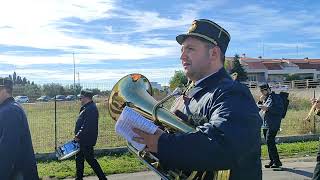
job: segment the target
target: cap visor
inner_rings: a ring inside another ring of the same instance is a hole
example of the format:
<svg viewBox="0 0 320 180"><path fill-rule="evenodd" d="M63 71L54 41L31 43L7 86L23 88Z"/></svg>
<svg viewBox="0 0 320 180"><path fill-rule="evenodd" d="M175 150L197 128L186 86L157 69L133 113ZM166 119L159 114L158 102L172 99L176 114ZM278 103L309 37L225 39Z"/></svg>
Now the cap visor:
<svg viewBox="0 0 320 180"><path fill-rule="evenodd" d="M181 34L176 37L176 41L181 45L188 35L186 34Z"/></svg>

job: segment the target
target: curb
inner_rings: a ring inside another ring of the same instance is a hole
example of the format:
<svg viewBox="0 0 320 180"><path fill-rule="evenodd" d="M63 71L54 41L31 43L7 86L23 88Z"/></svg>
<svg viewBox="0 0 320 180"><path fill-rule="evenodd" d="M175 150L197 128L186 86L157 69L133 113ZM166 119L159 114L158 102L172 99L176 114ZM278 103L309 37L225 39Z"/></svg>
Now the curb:
<svg viewBox="0 0 320 180"><path fill-rule="evenodd" d="M106 155L123 154L127 152L129 152L128 151L127 147L118 147L116 148L100 149L96 149L94 150L94 154L99 157L100 156ZM55 152L51 152L53 153L39 153L35 154L36 160L39 161L37 160L43 161L58 160L56 156Z"/></svg>
<svg viewBox="0 0 320 180"><path fill-rule="evenodd" d="M305 135L286 136L282 136L276 137L276 142L277 144L282 143L290 143L299 142L314 141L318 141L320 136L320 134L307 134ZM117 148L97 149L96 148L94 154L97 156L109 155L116 154L123 154L128 152L128 151L127 147L117 147ZM53 160L57 160L57 158L54 151L53 153L37 153L35 154L36 160L45 161ZM266 144L264 138L261 138L261 144Z"/></svg>
<svg viewBox="0 0 320 180"><path fill-rule="evenodd" d="M287 162L316 162L316 156L310 156L306 157L301 157L291 158L287 158L281 159L281 156L280 159L282 163ZM271 160L267 159L264 159L260 161L264 162L268 162Z"/></svg>
<svg viewBox="0 0 320 180"><path fill-rule="evenodd" d="M304 135L300 135L286 136L277 136L276 139L276 143L290 143L299 142L314 141L318 141L320 136L320 134L308 134ZM262 136L261 141L261 143L264 144L266 144L265 140Z"/></svg>

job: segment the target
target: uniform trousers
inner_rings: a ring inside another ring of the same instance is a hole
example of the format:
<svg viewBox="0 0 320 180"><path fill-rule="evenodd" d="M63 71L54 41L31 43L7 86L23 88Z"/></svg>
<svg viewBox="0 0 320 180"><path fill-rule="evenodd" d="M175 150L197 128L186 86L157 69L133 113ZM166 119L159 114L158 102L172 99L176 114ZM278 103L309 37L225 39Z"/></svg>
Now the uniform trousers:
<svg viewBox="0 0 320 180"><path fill-rule="evenodd" d="M76 155L76 180L82 180L83 176L84 168L84 160L86 160L100 180L105 180L107 179L100 166L96 159L94 157L94 151L93 146L81 146L80 144L80 150Z"/></svg>
<svg viewBox="0 0 320 180"><path fill-rule="evenodd" d="M263 129L264 138L265 138L267 145L268 152L270 161L277 165L277 164L281 164L281 162L279 158L279 156L276 145L275 141L275 137L276 137L278 131L277 130L273 130L268 128L269 129Z"/></svg>

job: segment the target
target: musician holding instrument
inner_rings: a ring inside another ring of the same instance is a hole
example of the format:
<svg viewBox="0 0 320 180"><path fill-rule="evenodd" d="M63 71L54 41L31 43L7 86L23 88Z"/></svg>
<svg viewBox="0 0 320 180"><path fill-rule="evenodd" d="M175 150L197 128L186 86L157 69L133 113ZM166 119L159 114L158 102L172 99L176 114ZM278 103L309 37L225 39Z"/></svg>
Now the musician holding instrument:
<svg viewBox="0 0 320 180"><path fill-rule="evenodd" d="M320 148L319 146L319 150L317 154L317 163L315 167L313 175L312 180L320 180ZM312 108L314 108L313 110L315 111L317 116L319 116L320 114L320 101L317 99L313 98L312 100L311 98L311 102L313 106Z"/></svg>
<svg viewBox="0 0 320 180"><path fill-rule="evenodd" d="M182 132L168 133L159 128L154 134L149 134L139 129L133 129L138 136L134 138L135 141L147 145L146 151L154 152L160 161L160 164L169 169L180 169L184 171L197 171L200 173L192 179L213 179L213 171L220 170L230 170L229 180L257 180L262 179L261 164L260 156L261 152L260 141L260 135L261 119L255 102L248 88L238 82L233 80L224 68L225 53L230 39L229 33L223 28L214 22L206 19L199 19L194 21L186 34L181 34L176 37L177 42L181 45L181 55L180 59L186 75L192 82L193 87L189 87L187 91L177 99L173 107L174 113L186 122L197 129L193 132Z"/></svg>
<svg viewBox="0 0 320 180"><path fill-rule="evenodd" d="M82 180L83 176L84 168L84 160L86 160L100 180L105 180L107 179L98 162L94 157L94 147L96 143L98 135L98 125L99 113L97 108L95 104L92 99L93 95L93 92L89 90L81 90L80 95L81 106L78 119L76 123L75 130L75 135L74 140L80 143L80 151L76 155L76 180Z"/></svg>
<svg viewBox="0 0 320 180"><path fill-rule="evenodd" d="M12 96L13 87L13 83L10 79L6 78L0 78L0 180L18 179L39 180L37 169L36 161L33 148L32 143L29 127L26 115L22 107L16 102Z"/></svg>
<svg viewBox="0 0 320 180"><path fill-rule="evenodd" d="M257 103L258 107L264 112L263 122L264 126L263 130L263 134L267 144L269 157L270 160L268 164L265 165L265 168L278 168L283 165L282 164L280 160L275 141L275 138L280 128L280 127L282 116L284 106L281 99L278 99L281 97L276 96L267 83L265 83L258 86L260 87L260 91L262 94L259 101Z"/></svg>

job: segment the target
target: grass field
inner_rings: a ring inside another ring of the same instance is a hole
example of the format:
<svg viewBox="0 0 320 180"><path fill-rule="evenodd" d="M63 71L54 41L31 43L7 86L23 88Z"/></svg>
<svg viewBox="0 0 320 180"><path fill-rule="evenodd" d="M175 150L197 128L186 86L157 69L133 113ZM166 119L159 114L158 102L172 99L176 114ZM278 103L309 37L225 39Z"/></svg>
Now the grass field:
<svg viewBox="0 0 320 180"><path fill-rule="evenodd" d="M22 104L27 114L35 152L39 153L50 152L54 152L55 148L55 107L53 101L48 103ZM57 103L56 133L58 146L74 138L74 127L79 111L80 103L75 101L73 102L61 102ZM114 147L125 146L125 141L115 134L114 127L115 123L110 117L107 112L107 110L103 104L97 104L99 111L100 116L99 119L99 135L97 143L96 148Z"/></svg>
<svg viewBox="0 0 320 180"><path fill-rule="evenodd" d="M113 174L126 173L142 171L147 170L147 167L144 165L135 157L131 154L128 153L121 155L104 156L96 158L104 172L108 175ZM41 178L46 177L55 177L57 178L74 177L76 169L75 164L75 160L67 160L63 161L56 161L38 162L38 173ZM85 165L84 174L87 175L94 175L93 171L85 161Z"/></svg>
<svg viewBox="0 0 320 180"><path fill-rule="evenodd" d="M73 138L74 127L80 106L79 101L73 101L69 102L57 102L56 123L56 134L55 132L55 107L54 102L43 103L23 104L23 105L28 117L34 148L36 153L53 152L55 148L55 133L57 138L57 144L58 146L65 143ZM300 90L290 91L290 100L289 109L286 118L282 120L280 135L288 135L305 134L311 132L319 132L319 122L315 120L315 131L313 128L313 117L311 122L306 122L303 120L306 116L311 106L309 100L313 95L313 89L305 90ZM117 147L125 145L125 141L117 135L115 134L114 127L115 122L109 116L106 106L102 103L96 103L100 113L99 124L99 135L96 148ZM251 90L256 100L260 96L260 92L257 90ZM320 94L320 90L317 89L316 94ZM167 107L171 106L169 102L166 106Z"/></svg>

